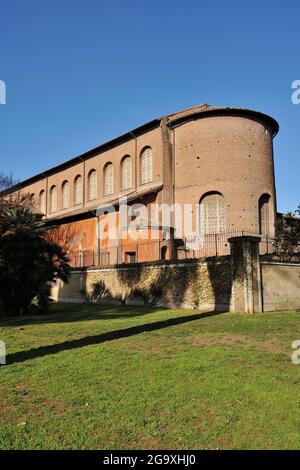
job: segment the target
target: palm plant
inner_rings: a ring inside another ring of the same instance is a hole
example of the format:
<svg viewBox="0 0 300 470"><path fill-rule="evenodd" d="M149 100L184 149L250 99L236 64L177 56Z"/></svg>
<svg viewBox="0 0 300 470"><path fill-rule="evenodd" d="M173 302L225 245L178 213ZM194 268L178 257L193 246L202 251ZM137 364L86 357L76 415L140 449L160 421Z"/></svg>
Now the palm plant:
<svg viewBox="0 0 300 470"><path fill-rule="evenodd" d="M61 247L47 238L48 227L31 212L29 208L21 206L5 209L2 214L0 224L0 305L3 314L20 314L28 312L35 298L39 305L45 307L51 285L58 277L67 283L69 272L68 258Z"/></svg>

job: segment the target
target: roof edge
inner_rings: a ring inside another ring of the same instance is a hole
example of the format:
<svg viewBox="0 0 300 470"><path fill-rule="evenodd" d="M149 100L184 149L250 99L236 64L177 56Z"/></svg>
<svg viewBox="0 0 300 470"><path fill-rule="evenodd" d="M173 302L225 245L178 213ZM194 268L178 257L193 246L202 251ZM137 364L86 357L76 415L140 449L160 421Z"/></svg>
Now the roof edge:
<svg viewBox="0 0 300 470"><path fill-rule="evenodd" d="M17 183L7 190L3 191L5 195L19 190L44 178L66 169L76 164L93 157L120 144L128 141L148 131L160 126L161 122L165 122L168 127L173 128L186 122L210 116L223 115L227 115L244 116L267 123L270 127L272 131L272 137L275 137L279 130L279 124L274 118L264 113L245 108L232 107L212 106L205 104L201 104L187 109L154 119L138 127L102 144L72 158L62 163Z"/></svg>
<svg viewBox="0 0 300 470"><path fill-rule="evenodd" d="M163 188L163 184L162 182L155 185L152 185L146 189L135 191L129 194L118 197L105 202L99 203L89 206L84 206L77 210L69 211L65 213L55 216L48 218L43 219L47 225L54 225L57 223L65 223L71 219L81 218L84 216L88 218L96 215L98 209L104 210L108 207L119 207L121 202L122 198L127 197L127 202L129 203L138 199L141 199L148 195L160 192Z"/></svg>
<svg viewBox="0 0 300 470"><path fill-rule="evenodd" d="M277 121L272 117L264 113L257 111L245 108L229 107L222 107L212 106L205 109L194 112L189 113L185 115L173 118L166 122L169 127L172 128L191 120L193 120L210 116L223 115L245 116L254 119L265 122L269 125L272 131L272 137L275 137L279 130L279 125Z"/></svg>
<svg viewBox="0 0 300 470"><path fill-rule="evenodd" d="M68 160L60 164L50 168L31 177L27 179L20 181L4 192L7 194L18 190L41 179L52 175L57 172L61 171L70 167L76 164L93 157L120 144L128 141L142 134L147 131L154 129L159 126L163 118L157 118L146 123L111 140L107 141L100 145L91 149Z"/></svg>

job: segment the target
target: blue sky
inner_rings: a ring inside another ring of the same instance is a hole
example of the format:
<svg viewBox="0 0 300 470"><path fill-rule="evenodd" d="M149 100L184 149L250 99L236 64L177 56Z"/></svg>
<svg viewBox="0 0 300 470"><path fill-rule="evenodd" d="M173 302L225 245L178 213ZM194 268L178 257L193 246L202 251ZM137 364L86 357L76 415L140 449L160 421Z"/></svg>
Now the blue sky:
<svg viewBox="0 0 300 470"><path fill-rule="evenodd" d="M190 0L109 0L62 0L11 0L1 4L0 51L0 79L5 81L7 86L7 105L0 105L0 171L11 173L18 179L24 179L72 157L156 117L201 103L249 107L270 114L279 121L280 131L274 142L278 206L281 211L295 210L300 201L299 180L300 169L299 144L300 105L293 105L291 101L291 83L299 78L300 3L292 0L212 1Z"/></svg>

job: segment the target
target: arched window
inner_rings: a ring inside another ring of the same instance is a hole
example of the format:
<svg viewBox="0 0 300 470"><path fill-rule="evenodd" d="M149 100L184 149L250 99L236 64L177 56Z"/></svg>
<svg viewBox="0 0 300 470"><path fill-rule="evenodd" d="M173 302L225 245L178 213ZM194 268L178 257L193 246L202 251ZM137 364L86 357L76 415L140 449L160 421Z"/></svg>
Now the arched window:
<svg viewBox="0 0 300 470"><path fill-rule="evenodd" d="M57 189L55 185L53 185L50 189L50 213L57 211Z"/></svg>
<svg viewBox="0 0 300 470"><path fill-rule="evenodd" d="M35 199L35 195L36 194L32 193L30 195L30 203L34 209L35 206L35 201L36 203Z"/></svg>
<svg viewBox="0 0 300 470"><path fill-rule="evenodd" d="M167 250L167 246L162 246L161 249L161 260L166 260Z"/></svg>
<svg viewBox="0 0 300 470"><path fill-rule="evenodd" d="M69 208L69 183L68 181L64 181L62 185L62 208L65 209Z"/></svg>
<svg viewBox="0 0 300 470"><path fill-rule="evenodd" d="M141 172L140 170L141 178L141 184L147 183L152 181L153 176L152 159L152 150L149 146L142 151L140 162Z"/></svg>
<svg viewBox="0 0 300 470"><path fill-rule="evenodd" d="M39 209L42 214L45 214L46 212L46 194L44 190L41 190L39 194Z"/></svg>
<svg viewBox="0 0 300 470"><path fill-rule="evenodd" d="M104 195L109 195L113 193L113 167L112 163L109 163L105 166L104 171Z"/></svg>
<svg viewBox="0 0 300 470"><path fill-rule="evenodd" d="M260 197L259 202L259 230L260 234L264 235L268 235L269 234L270 226L270 195L268 194L264 194Z"/></svg>
<svg viewBox="0 0 300 470"><path fill-rule="evenodd" d="M131 188L132 184L132 164L131 157L129 156L125 156L122 161L121 164L121 189L123 190Z"/></svg>
<svg viewBox="0 0 300 470"><path fill-rule="evenodd" d="M74 181L74 204L77 205L82 203L82 179L81 175L77 175Z"/></svg>
<svg viewBox="0 0 300 470"><path fill-rule="evenodd" d="M223 195L219 193L215 192L210 192L203 196L200 201L200 230L202 234L211 234L225 232L226 230L226 214L225 203Z"/></svg>
<svg viewBox="0 0 300 470"><path fill-rule="evenodd" d="M86 232L83 232L81 236L81 238L79 244L79 251L82 251L86 250L87 241L87 237Z"/></svg>
<svg viewBox="0 0 300 470"><path fill-rule="evenodd" d="M95 170L91 170L89 173L88 178L88 190L89 200L93 200L97 198L97 174Z"/></svg>

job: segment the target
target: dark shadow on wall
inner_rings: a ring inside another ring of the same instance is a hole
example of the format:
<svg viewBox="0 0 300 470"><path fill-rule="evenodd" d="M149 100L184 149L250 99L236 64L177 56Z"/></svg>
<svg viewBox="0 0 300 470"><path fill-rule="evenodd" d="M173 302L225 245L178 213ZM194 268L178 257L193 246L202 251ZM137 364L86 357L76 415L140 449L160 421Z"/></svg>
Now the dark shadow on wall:
<svg viewBox="0 0 300 470"><path fill-rule="evenodd" d="M14 353L7 356L7 364L21 363L27 360L54 354L64 351L103 343L133 336L141 333L154 331L173 326L184 324L193 321L202 319L220 314L220 312L206 312L186 316L178 317L156 322L135 326L129 328L121 329L105 333L99 335L89 336L57 344L46 346L42 346L31 350Z"/></svg>
<svg viewBox="0 0 300 470"><path fill-rule="evenodd" d="M145 263L141 264L113 267L112 271L117 288L100 275L99 280L89 285L87 269L80 272L80 286L72 287L72 278L69 285L63 287L62 297L68 300L68 289L73 292L78 291L78 302L83 300L93 303L112 305L166 306L170 305L180 307L184 306L190 308L210 309L220 311L228 311L231 299L231 265L229 256L220 256L197 260L192 259L174 262Z"/></svg>
<svg viewBox="0 0 300 470"><path fill-rule="evenodd" d="M125 270L119 270L117 273L118 282L123 286L127 287L127 297L123 300L126 302L142 301L146 304L154 305L162 303L168 304L169 303L179 306L183 304L189 304L191 308L198 308L197 295L197 286L199 282L198 264L193 260L186 260L183 262L163 262L156 266L137 265L135 269Z"/></svg>
<svg viewBox="0 0 300 470"><path fill-rule="evenodd" d="M231 261L230 256L221 256L223 257L215 258L211 259L208 263L208 269L210 282L214 300L214 306L211 307L216 311L227 311L230 309L232 288Z"/></svg>
<svg viewBox="0 0 300 470"><path fill-rule="evenodd" d="M151 271L145 266L138 266L133 270L121 270L117 272L118 283L124 286L128 286L128 295L124 302L132 300L140 300L147 304L158 304L161 302L169 303L180 306L184 304L188 305L192 308L201 308L202 303L205 309L210 308L217 311L228 311L231 299L231 265L229 256L220 256L218 257L212 257L201 260L187 260L170 265L162 263L159 268L155 270L155 275L151 275Z"/></svg>

